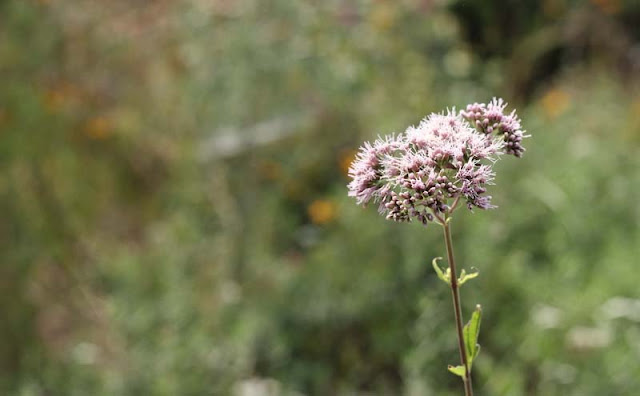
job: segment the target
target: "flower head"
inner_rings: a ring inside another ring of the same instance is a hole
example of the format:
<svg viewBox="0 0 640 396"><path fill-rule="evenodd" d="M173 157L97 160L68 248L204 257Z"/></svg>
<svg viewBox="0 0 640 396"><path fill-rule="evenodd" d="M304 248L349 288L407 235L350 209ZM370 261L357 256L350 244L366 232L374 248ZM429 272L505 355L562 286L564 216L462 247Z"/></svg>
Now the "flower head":
<svg viewBox="0 0 640 396"><path fill-rule="evenodd" d="M500 99L494 99L488 104L471 104L465 111L458 113L454 110L439 114L432 114L421 121L418 125L407 128L403 134L393 135L378 139L372 143L365 142L349 170L349 175L352 179L348 186L350 196L355 197L358 204L365 205L372 200L379 203L379 211L389 219L397 221L411 221L415 219L426 225L442 214L450 213L459 200L465 200L469 208L489 209L494 207L491 203L491 196L486 195L486 186L492 183L494 176L492 165L503 152L520 157L524 151L521 144L524 133L521 129L520 121L514 112L508 115L503 114L506 104Z"/></svg>
<svg viewBox="0 0 640 396"><path fill-rule="evenodd" d="M520 158L525 150L521 143L523 138L527 137L521 127L521 121L514 111L505 115L504 110L508 104L501 99L493 98L491 102L487 104L474 103L467 106L465 111L460 114L469 121L479 131L486 134L496 133L498 135L502 136L505 146L505 152Z"/></svg>
<svg viewBox="0 0 640 396"><path fill-rule="evenodd" d="M366 142L361 147L355 159L348 170L348 174L352 179L348 186L349 188L349 196L355 197L358 204L366 205L369 201L378 199L386 196L391 187L382 178L387 170L382 164L385 159L394 153L403 149L405 144L401 136L397 136L391 135L384 138L380 138L372 143Z"/></svg>

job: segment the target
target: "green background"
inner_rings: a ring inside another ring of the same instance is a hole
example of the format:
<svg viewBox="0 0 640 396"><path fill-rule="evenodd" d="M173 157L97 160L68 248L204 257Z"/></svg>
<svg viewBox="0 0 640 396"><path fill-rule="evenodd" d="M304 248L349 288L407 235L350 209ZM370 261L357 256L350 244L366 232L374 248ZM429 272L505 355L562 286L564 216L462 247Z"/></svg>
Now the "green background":
<svg viewBox="0 0 640 396"><path fill-rule="evenodd" d="M637 395L640 388L640 73L640 3L635 0L454 1L438 0L369 1L253 0L172 1L0 0L0 395L88 395L461 395L462 383L445 369L458 359L449 291L434 275L430 259L445 254L441 228L386 222L373 207L363 209L347 196L347 168L359 144L380 134L399 132L431 112L501 96L517 109L529 134L524 159L505 158L496 165L496 185L489 188L496 211L457 212L452 226L458 265L479 268L480 276L462 287L463 309L467 317L477 302L483 304L482 351L473 368L477 395Z"/></svg>

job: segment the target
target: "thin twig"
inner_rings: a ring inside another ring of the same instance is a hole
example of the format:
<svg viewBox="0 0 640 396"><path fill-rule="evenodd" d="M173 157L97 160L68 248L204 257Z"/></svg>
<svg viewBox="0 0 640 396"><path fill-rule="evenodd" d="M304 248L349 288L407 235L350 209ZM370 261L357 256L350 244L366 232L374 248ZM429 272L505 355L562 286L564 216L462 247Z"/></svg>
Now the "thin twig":
<svg viewBox="0 0 640 396"><path fill-rule="evenodd" d="M449 213L453 213L454 209L455 210L458 205L460 201L460 196L457 196L455 200L450 209L449 208Z"/></svg>
<svg viewBox="0 0 640 396"><path fill-rule="evenodd" d="M436 211L431 208L430 209L431 211L434 216L442 226L443 225L445 224L445 219L438 215Z"/></svg>

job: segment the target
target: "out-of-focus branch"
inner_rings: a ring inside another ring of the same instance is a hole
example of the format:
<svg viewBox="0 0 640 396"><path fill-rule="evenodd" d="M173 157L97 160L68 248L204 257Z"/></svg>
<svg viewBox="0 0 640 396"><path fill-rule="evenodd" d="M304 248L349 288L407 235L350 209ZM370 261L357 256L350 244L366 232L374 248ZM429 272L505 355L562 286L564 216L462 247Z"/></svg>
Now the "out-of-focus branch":
<svg viewBox="0 0 640 396"><path fill-rule="evenodd" d="M236 127L224 127L212 133L212 135L203 141L198 153L199 158L203 162L208 162L216 160L235 156L253 148L265 146L282 140L293 135L309 131L315 119L312 113L308 112L293 116L282 116L244 128Z"/></svg>

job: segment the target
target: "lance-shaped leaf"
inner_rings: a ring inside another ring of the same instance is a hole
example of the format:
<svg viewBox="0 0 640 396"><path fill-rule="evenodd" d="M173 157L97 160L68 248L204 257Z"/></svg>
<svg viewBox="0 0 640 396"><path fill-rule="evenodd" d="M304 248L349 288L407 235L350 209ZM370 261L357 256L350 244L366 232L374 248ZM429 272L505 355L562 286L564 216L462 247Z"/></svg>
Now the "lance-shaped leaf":
<svg viewBox="0 0 640 396"><path fill-rule="evenodd" d="M464 379L465 377L465 369L463 365L455 366L449 365L448 368L449 371L458 376L459 376Z"/></svg>
<svg viewBox="0 0 640 396"><path fill-rule="evenodd" d="M459 285L463 285L466 281L477 277L479 275L479 271L477 269L473 268L471 269L476 271L475 272L467 274L465 270L463 269L462 269L458 282Z"/></svg>
<svg viewBox="0 0 640 396"><path fill-rule="evenodd" d="M437 257L432 260L432 265L438 277L443 281L449 285L451 284L451 279L450 270L451 269L447 268L444 273L437 263L437 261L442 259L442 257Z"/></svg>
<svg viewBox="0 0 640 396"><path fill-rule="evenodd" d="M471 370L472 362L477 356L480 350L480 347L477 342L479 334L480 329L481 317L481 306L477 304L475 312L474 311L470 320L464 327L463 332L465 347L467 355L467 361L469 366L469 370Z"/></svg>

